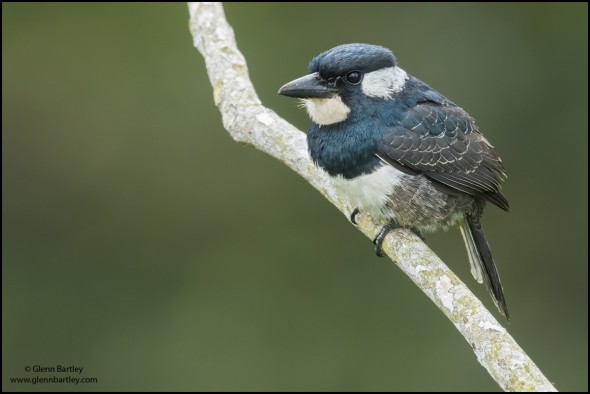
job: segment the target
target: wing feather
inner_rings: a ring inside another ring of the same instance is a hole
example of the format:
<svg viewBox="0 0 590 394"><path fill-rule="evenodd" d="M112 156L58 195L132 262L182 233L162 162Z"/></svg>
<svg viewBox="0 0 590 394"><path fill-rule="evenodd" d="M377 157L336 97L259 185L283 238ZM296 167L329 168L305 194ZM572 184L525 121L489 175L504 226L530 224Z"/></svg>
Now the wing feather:
<svg viewBox="0 0 590 394"><path fill-rule="evenodd" d="M438 183L457 191L483 198L505 210L509 209L508 202L501 192L501 183L505 180L506 176L501 160L489 143L478 130L473 120L465 111L447 102L441 104L433 101L423 101L406 111L396 126L389 128L379 145L377 155L383 160L411 174L421 173Z"/></svg>

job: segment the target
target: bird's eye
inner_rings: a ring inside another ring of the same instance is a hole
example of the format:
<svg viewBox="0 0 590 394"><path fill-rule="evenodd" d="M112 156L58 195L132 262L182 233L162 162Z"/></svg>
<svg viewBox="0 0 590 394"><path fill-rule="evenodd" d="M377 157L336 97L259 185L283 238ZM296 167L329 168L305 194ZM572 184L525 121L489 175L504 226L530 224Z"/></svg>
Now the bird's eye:
<svg viewBox="0 0 590 394"><path fill-rule="evenodd" d="M362 73L361 73L357 71L353 71L346 74L346 80L349 84L354 85L355 85L359 84L362 80Z"/></svg>

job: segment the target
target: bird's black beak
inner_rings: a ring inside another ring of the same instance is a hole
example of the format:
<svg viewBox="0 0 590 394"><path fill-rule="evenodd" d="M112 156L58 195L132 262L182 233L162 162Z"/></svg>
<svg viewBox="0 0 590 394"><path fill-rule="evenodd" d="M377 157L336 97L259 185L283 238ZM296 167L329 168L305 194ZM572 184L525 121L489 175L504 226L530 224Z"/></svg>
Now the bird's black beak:
<svg viewBox="0 0 590 394"><path fill-rule="evenodd" d="M296 98L332 98L338 91L338 89L327 86L325 81L320 78L319 73L316 72L297 79L286 84L279 89L278 94Z"/></svg>

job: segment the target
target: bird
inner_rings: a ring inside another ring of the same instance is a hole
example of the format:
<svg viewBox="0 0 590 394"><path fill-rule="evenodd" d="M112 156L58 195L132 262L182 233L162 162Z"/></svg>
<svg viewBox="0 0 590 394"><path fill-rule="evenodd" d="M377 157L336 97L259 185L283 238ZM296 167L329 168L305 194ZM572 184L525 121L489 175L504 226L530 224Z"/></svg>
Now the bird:
<svg viewBox="0 0 590 394"><path fill-rule="evenodd" d="M393 52L382 46L359 43L338 45L314 57L308 65L308 74L284 85L277 92L281 95L299 99L312 121L307 134L308 151L315 165L327 173L335 189L347 197L354 208L350 215L351 222L356 225L356 215L367 214L383 224L373 241L377 256L383 256L382 243L389 232L398 228L410 229L423 239L423 234L458 226L465 244L472 274L479 283L485 283L498 310L509 322L509 314L500 277L481 224L486 202L509 212L509 202L502 193L502 184L507 177L501 158L467 112L428 85L400 68Z"/></svg>

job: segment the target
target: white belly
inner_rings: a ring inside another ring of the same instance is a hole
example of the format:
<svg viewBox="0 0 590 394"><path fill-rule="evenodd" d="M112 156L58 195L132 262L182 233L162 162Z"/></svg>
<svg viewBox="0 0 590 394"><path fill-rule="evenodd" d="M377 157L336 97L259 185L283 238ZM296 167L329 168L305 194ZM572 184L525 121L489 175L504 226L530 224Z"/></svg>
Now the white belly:
<svg viewBox="0 0 590 394"><path fill-rule="evenodd" d="M401 178L407 175L388 164L383 164L377 171L351 179L346 179L340 176L333 178L333 184L336 189L347 196L353 207L359 208L360 212L367 212L372 216L376 218L384 217L393 218L393 213L390 208L386 205L392 192L393 187L401 182Z"/></svg>

